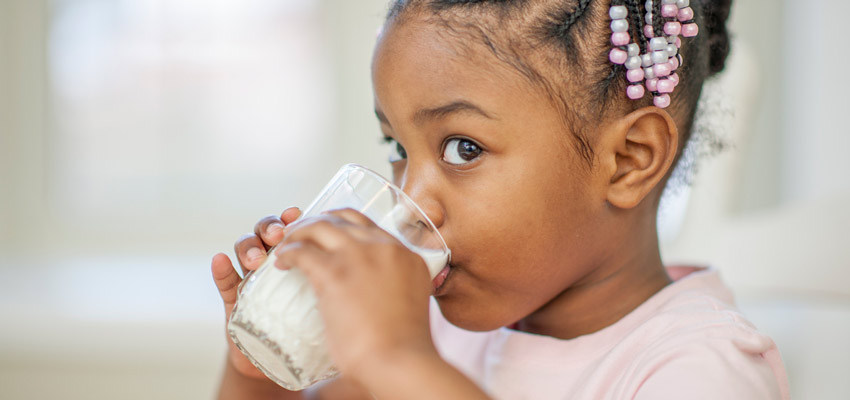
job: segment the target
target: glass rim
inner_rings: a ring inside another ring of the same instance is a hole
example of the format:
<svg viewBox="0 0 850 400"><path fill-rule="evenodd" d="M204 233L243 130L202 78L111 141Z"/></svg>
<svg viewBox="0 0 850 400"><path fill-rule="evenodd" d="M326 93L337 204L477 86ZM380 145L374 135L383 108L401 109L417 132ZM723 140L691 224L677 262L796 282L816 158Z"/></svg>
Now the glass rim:
<svg viewBox="0 0 850 400"><path fill-rule="evenodd" d="M442 247L448 255L447 266L451 261L451 252L442 235L434 224L421 207L400 188L378 173L371 169L360 164L354 163L347 163L340 167L336 173L319 193L323 193L330 189L342 175L351 170L358 170L363 172L388 187L395 193L400 194L404 201L413 207L420 216L424 217L424 221L428 227L435 235ZM319 196L310 203L308 207L303 210L305 214L314 208L320 200L321 196Z"/></svg>

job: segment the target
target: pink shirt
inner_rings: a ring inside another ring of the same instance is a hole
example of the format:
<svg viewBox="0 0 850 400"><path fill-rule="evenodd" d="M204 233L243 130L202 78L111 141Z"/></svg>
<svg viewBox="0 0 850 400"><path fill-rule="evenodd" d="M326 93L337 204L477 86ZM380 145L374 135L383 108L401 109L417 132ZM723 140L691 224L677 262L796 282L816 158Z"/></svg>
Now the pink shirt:
<svg viewBox="0 0 850 400"><path fill-rule="evenodd" d="M494 398L501 399L789 399L786 373L774 341L760 332L735 309L731 293L721 281L715 269L672 267L667 271L675 282L663 289L616 323L595 333L568 340L524 333L505 328L489 332L469 332L453 326L436 309L431 314L431 326L435 344L443 357L476 382Z"/></svg>

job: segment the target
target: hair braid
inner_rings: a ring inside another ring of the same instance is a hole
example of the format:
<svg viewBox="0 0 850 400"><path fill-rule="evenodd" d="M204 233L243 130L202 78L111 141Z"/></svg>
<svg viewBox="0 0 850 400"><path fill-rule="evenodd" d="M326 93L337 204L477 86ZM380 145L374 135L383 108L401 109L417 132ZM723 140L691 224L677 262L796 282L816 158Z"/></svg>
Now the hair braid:
<svg viewBox="0 0 850 400"><path fill-rule="evenodd" d="M575 9L567 14L555 28L554 34L563 40L569 40L569 30L579 19L585 12L590 4L590 0L579 0L579 1Z"/></svg>
<svg viewBox="0 0 850 400"><path fill-rule="evenodd" d="M653 32L655 37L664 37L663 24L661 14L661 0L652 0L652 22Z"/></svg>
<svg viewBox="0 0 850 400"><path fill-rule="evenodd" d="M648 45L648 41L644 31L642 28L644 20L640 8L640 0L627 0L625 4L628 10L631 20L631 31L636 39L636 43L640 46L642 53L646 51Z"/></svg>
<svg viewBox="0 0 850 400"><path fill-rule="evenodd" d="M611 63L611 66L609 70L608 74L605 78L600 81L600 85L606 89L603 90L607 91L609 90L617 77L620 76L620 72L625 69L621 64ZM623 6L626 0L612 0L610 5L611 7L618 6Z"/></svg>

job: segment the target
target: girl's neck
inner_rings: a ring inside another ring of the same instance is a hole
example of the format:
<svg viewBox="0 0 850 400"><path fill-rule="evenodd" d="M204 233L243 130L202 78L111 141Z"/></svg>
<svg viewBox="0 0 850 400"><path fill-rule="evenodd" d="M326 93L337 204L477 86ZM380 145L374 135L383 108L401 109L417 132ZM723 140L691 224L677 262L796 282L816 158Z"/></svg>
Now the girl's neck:
<svg viewBox="0 0 850 400"><path fill-rule="evenodd" d="M572 286L536 311L518 322L517 328L521 331L564 339L570 339L596 332L615 323L639 306L671 282L662 263L656 238L652 235L646 235L652 238L641 243L624 243L621 249L649 249L643 253L624 254L619 259L596 270L580 282Z"/></svg>

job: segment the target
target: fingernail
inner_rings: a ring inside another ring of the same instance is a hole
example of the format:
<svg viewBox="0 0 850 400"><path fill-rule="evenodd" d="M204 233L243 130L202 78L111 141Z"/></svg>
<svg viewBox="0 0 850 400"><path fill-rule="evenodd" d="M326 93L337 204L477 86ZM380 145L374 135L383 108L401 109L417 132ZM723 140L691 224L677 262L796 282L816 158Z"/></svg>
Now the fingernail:
<svg viewBox="0 0 850 400"><path fill-rule="evenodd" d="M260 249L255 247L251 247L246 253L249 260L250 261L255 261L263 257L266 254Z"/></svg>
<svg viewBox="0 0 850 400"><path fill-rule="evenodd" d="M290 265L277 262L275 263L275 267L281 270L287 270L291 269L291 267Z"/></svg>
<svg viewBox="0 0 850 400"><path fill-rule="evenodd" d="M267 233L268 235L272 235L276 234L284 229L284 225L277 223L271 223L267 228Z"/></svg>

